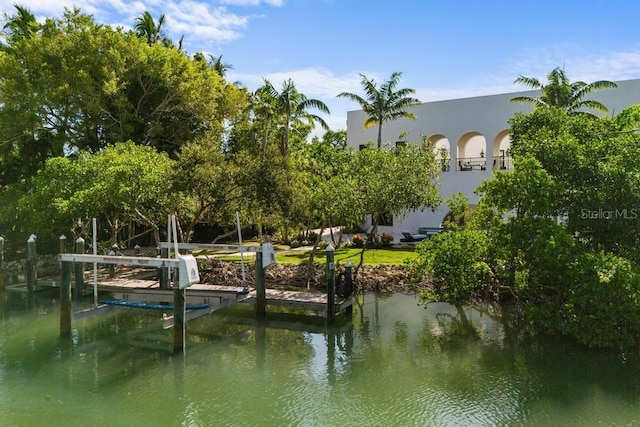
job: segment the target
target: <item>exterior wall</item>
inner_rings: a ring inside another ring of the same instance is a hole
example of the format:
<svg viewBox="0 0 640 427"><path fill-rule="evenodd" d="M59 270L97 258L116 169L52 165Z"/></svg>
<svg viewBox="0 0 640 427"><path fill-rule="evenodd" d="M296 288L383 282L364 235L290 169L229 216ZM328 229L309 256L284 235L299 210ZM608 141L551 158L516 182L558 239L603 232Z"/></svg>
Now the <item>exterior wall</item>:
<svg viewBox="0 0 640 427"><path fill-rule="evenodd" d="M416 120L403 119L384 123L382 130L383 145L394 147L396 141L403 140L411 142L422 141L424 136L435 145L442 137L448 140L451 160L449 171L441 172L440 193L444 201L457 191L465 194L473 205L477 202L477 197L473 192L482 181L492 178L494 162L500 162L500 148L508 147L508 120L517 112L532 112L532 106L528 104L510 103L509 99L518 96L539 96L538 90L424 103L412 109L417 118ZM616 82L618 89L606 89L592 93L587 98L601 101L609 110L609 114L613 116L629 106L640 102L640 79ZM419 227L438 227L448 212L446 205L442 204L433 211L413 212L403 219L394 218L393 226L380 227L380 232L391 232L394 236L394 242L399 242L404 229L416 234ZM347 143L357 149L361 145L377 141L377 127L363 128L366 116L362 110L347 112ZM479 162L481 150L487 160L486 169L475 167L471 170L457 170L470 159L473 164Z"/></svg>

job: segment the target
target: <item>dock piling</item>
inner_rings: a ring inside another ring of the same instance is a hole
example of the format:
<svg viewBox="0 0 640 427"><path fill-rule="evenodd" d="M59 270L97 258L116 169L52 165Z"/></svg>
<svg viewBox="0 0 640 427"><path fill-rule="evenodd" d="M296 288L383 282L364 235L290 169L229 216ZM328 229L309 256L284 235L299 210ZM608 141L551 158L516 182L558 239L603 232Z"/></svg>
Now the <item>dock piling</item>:
<svg viewBox="0 0 640 427"><path fill-rule="evenodd" d="M59 238L59 254L66 253L66 249L67 239L65 235L61 235Z"/></svg>
<svg viewBox="0 0 640 427"><path fill-rule="evenodd" d="M170 273L169 266L158 268L159 279L160 289L169 289ZM169 258L169 248L162 248L160 252L161 258Z"/></svg>
<svg viewBox="0 0 640 427"><path fill-rule="evenodd" d="M70 287L71 279L71 262L62 261L61 264L60 298L60 337L69 337L71 334L71 291Z"/></svg>
<svg viewBox="0 0 640 427"><path fill-rule="evenodd" d="M27 293L30 294L34 293L37 276L36 275L37 262L36 243L36 236L32 234L27 241L27 249L26 272L26 277Z"/></svg>
<svg viewBox="0 0 640 427"><path fill-rule="evenodd" d="M255 305L256 313L256 317L258 321L262 321L266 320L266 293L265 274L262 261L263 255L262 251L256 252L255 263L256 301Z"/></svg>
<svg viewBox="0 0 640 427"><path fill-rule="evenodd" d="M335 250L330 244L326 249L327 275L327 323L332 324L335 319L335 267L334 260Z"/></svg>
<svg viewBox="0 0 640 427"><path fill-rule="evenodd" d="M184 352L184 337L185 321L184 314L185 304L184 291L177 286L174 287L174 301L173 318L174 322L173 327L174 338L173 343L173 350L174 354L179 354Z"/></svg>
<svg viewBox="0 0 640 427"><path fill-rule="evenodd" d="M351 288L351 292L349 296L350 299L352 297L353 289L352 285L353 281L352 274L352 263L350 262L346 262L344 268L345 266L345 279L346 283L348 283ZM353 314L353 306L351 303L345 310L346 314L349 319L351 319Z"/></svg>
<svg viewBox="0 0 640 427"><path fill-rule="evenodd" d="M116 277L115 265L110 263L108 267L109 277L112 278L112 279ZM107 254L110 256L114 256L117 254L112 250Z"/></svg>

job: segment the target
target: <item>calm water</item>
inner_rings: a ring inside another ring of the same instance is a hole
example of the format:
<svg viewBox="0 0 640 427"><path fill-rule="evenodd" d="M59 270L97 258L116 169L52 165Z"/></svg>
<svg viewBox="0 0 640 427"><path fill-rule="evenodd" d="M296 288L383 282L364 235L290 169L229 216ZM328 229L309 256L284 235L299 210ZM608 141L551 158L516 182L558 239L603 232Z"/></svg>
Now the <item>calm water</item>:
<svg viewBox="0 0 640 427"><path fill-rule="evenodd" d="M41 296L30 302L22 294L0 293L0 426L135 426L330 426L591 425L640 425L640 364L559 345L539 343L517 344L486 316L468 311L477 335L465 334L455 310L442 303L423 308L410 296L365 296L354 309L353 322L327 330L321 322L291 323L300 330L283 329L284 316L270 316L279 323L262 329L253 326L250 306L238 307L189 322L186 355L171 355L172 330L164 330L160 312L128 309L73 323L73 340L60 341L58 301Z"/></svg>

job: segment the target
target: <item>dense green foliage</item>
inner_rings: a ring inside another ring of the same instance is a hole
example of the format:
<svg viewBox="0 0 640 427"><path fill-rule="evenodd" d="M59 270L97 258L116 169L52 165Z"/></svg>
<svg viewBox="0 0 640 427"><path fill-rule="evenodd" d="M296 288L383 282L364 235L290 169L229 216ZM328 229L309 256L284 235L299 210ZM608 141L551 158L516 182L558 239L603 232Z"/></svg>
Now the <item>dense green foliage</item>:
<svg viewBox="0 0 640 427"><path fill-rule="evenodd" d="M166 221L166 212L170 212L177 202L179 194L170 192L166 182L176 164L164 153L159 153L151 147L145 147L129 142L109 146L95 154L84 151L76 158L58 157L47 160L41 171L30 183L30 191L19 200L20 218L28 223L32 231L43 238L53 233L53 237L70 232L79 235L88 230L76 229L78 221L86 222L93 217L103 217L106 230L101 237L112 244L121 240L119 234L123 228L136 223L155 235L154 244L159 243L159 225ZM126 237L133 240L135 233Z"/></svg>
<svg viewBox="0 0 640 427"><path fill-rule="evenodd" d="M464 230L456 229L420 246L421 259L417 265L433 280L433 290L427 297L458 303L492 295L516 305L515 316L524 331L572 337L587 345L627 350L636 349L640 342L640 272L636 261L639 257L640 217L638 209L640 205L640 137L636 131L640 123L640 109L635 105L611 119L595 119L582 115L572 115L560 108L539 108L530 114L519 114L511 120L512 154L516 164L513 172L496 173L493 179L484 182L477 190L481 196L472 221Z"/></svg>
<svg viewBox="0 0 640 427"><path fill-rule="evenodd" d="M222 135L224 120L234 116L236 110L243 107L238 88L225 82L217 72L205 62L192 59L178 49L159 43L150 43L135 34L94 23L92 18L76 10L68 11L59 19L48 19L42 24L29 22L29 31L15 31L9 22L5 43L0 50L0 130L0 183L8 185L33 176L48 158L67 155L83 150L97 152L109 144L130 140L142 145L151 146L173 155L184 144L200 136L219 139Z"/></svg>
<svg viewBox="0 0 640 427"><path fill-rule="evenodd" d="M426 301L443 300L455 305L465 304L484 287L488 279L489 269L485 261L487 254L487 236L480 231L469 229L456 230L452 232L440 233L424 243L417 246L416 250L420 259L414 264L423 272L427 271L431 282L432 288L423 291L422 298Z"/></svg>
<svg viewBox="0 0 640 427"><path fill-rule="evenodd" d="M290 78L277 91L269 81L251 94L239 83L225 81L225 73L231 66L222 62L222 56L189 55L164 35L164 14L155 19L148 11L138 16L129 31L95 23L93 17L76 10L66 10L63 16L38 22L28 9L16 5L15 15L7 17L0 37L0 232L9 242L24 241L31 232L39 236L39 250L57 250L57 236L88 237L91 217L99 219L99 239L113 245L156 244L163 238L168 215L176 214L179 221L178 233L183 240L193 239L198 227L205 224L207 238L235 231L236 213L262 237L264 232L285 242L312 228L361 224L366 215L386 212L398 215L436 203L436 171L431 154L423 147L408 148L401 153L371 151L356 154L346 147L346 131L327 131L321 139L308 140L316 123L327 129L325 121L313 112L329 113L326 105L301 93ZM391 90L397 81L397 75L383 87ZM407 180L407 167L417 169Z"/></svg>

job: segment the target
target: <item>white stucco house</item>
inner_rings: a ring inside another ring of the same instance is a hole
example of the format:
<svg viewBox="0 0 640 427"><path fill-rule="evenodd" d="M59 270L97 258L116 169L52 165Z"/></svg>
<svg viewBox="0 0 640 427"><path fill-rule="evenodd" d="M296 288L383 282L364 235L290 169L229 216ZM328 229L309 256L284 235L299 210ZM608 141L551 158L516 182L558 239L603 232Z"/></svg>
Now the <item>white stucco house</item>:
<svg viewBox="0 0 640 427"><path fill-rule="evenodd" d="M529 104L510 103L509 99L519 96L539 96L539 91L527 91L431 102L424 103L411 109L417 120L403 119L384 123L382 130L382 144L392 148L407 141L422 141L425 136L436 152L436 159L446 153L446 160L440 180L440 193L444 201L455 193L461 192L467 196L471 204L477 203L477 197L473 192L482 181L491 178L493 174L512 169L513 163L508 151L510 144L508 121L517 111L528 112L533 109ZM403 229L418 234L421 228L438 228L449 211L444 203L433 211L412 212L406 218L391 218L389 222L379 227L379 232L390 232L394 237L394 242L401 241ZM609 115L614 115L629 106L640 103L640 79L616 81L618 87L614 89L605 89L591 93L587 98L601 101L609 110ZM366 130L363 125L367 115L361 110L347 112L347 144L359 150L368 143L377 141L377 125Z"/></svg>

